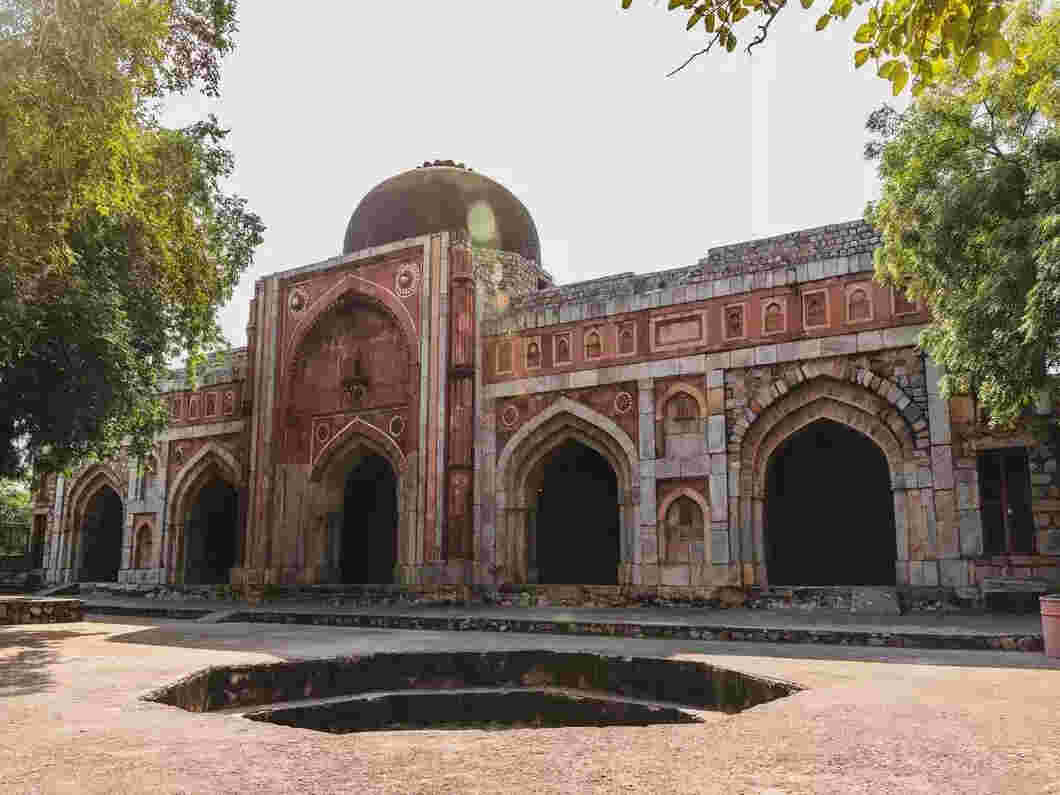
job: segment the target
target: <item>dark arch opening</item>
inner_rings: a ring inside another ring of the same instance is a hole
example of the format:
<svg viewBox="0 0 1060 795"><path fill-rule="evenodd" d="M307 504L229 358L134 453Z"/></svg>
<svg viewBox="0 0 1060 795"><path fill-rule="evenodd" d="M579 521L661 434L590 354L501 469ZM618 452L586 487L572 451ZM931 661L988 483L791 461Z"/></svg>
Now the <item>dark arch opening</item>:
<svg viewBox="0 0 1060 795"><path fill-rule="evenodd" d="M888 463L881 450L868 437L840 423L821 418L792 435L774 453L768 465L765 507L766 562L769 583L780 585L895 585L896 550L894 508Z"/></svg>
<svg viewBox="0 0 1060 795"><path fill-rule="evenodd" d="M120 497L110 486L104 486L89 500L81 530L81 540L83 547L81 579L90 582L116 582L121 563L124 510Z"/></svg>
<svg viewBox="0 0 1060 795"><path fill-rule="evenodd" d="M231 570L237 563L238 519L238 492L224 480L215 477L201 488L192 506L185 528L185 559L184 582L190 584L220 584L229 582Z"/></svg>
<svg viewBox="0 0 1060 795"><path fill-rule="evenodd" d="M398 526L397 479L388 459L373 452L360 461L351 471L346 479L341 546L341 572L343 583L385 584L394 582L394 572L397 562L397 530Z"/></svg>
<svg viewBox="0 0 1060 795"><path fill-rule="evenodd" d="M531 581L547 584L616 584L620 553L620 519L617 477L609 463L602 455L581 443L571 440L560 445L544 458L536 499L536 511L531 523L528 544L528 559Z"/></svg>

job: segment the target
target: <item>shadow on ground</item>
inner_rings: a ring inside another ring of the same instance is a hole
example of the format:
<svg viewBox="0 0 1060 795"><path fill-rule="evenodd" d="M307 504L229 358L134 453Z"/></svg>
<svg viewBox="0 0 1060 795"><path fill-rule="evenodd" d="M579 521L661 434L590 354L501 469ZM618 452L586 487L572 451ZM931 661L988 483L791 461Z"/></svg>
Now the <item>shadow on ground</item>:
<svg viewBox="0 0 1060 795"><path fill-rule="evenodd" d="M48 668L59 660L58 647L62 641L92 635L105 635L107 632L87 633L65 630L47 630L12 627L0 629L0 698L35 694L51 689L53 680Z"/></svg>

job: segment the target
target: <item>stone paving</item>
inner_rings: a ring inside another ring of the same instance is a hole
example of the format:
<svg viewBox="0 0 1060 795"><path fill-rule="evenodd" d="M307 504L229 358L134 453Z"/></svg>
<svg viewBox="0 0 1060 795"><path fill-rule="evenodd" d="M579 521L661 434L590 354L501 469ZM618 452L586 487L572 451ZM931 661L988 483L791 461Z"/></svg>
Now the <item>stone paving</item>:
<svg viewBox="0 0 1060 795"><path fill-rule="evenodd" d="M117 618L71 624L0 628L0 792L9 793L524 792L895 793L1060 793L1060 663L1036 653L907 649L462 632L448 633ZM545 648L687 658L799 683L806 691L707 724L686 726L396 732L331 735L248 721L237 714L195 714L139 700L141 694L207 666L389 651L518 649Z"/></svg>

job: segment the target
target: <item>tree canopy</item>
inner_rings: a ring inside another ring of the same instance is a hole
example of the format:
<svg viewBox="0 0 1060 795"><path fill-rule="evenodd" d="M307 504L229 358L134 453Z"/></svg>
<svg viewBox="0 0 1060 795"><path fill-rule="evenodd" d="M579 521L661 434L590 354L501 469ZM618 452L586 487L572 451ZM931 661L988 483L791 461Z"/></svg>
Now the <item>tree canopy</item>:
<svg viewBox="0 0 1060 795"><path fill-rule="evenodd" d="M1005 57L972 78L951 67L902 114L885 106L870 117L868 128L875 138L866 148L867 157L878 160L882 184L881 200L868 206L865 218L880 231L883 241L875 256L878 277L903 289L930 308L934 321L921 337L925 349L945 367L944 391L974 391L995 423L1007 424L1032 407L1055 383L1060 367L1060 133L1056 127L1060 108L1060 11L1023 3L1012 13L1005 34L1028 55L1022 68Z"/></svg>
<svg viewBox="0 0 1060 795"><path fill-rule="evenodd" d="M819 12L815 30L822 31L836 20L845 21L852 17L860 23L853 33L853 63L857 69L872 61L880 78L890 81L895 97L908 86L915 96L953 70L970 77L1003 59L1022 70L1030 53L1023 45L1014 46L1004 33L1004 24L1014 6L1009 0L830 0L800 0L801 9L810 10L816 5ZM670 74L677 72L697 57L715 50L731 52L742 39L748 52L766 40L774 20L789 7L787 0L667 0L667 8L683 16L687 30L703 29L707 43ZM621 0L622 9L629 8L634 0Z"/></svg>
<svg viewBox="0 0 1060 795"><path fill-rule="evenodd" d="M225 193L223 182L235 165L223 144L226 133L213 117L181 130L166 129L160 122L161 101L178 91L218 95L221 58L234 47L236 0L1 0L0 5L0 474L18 472L29 458L45 469L61 469L88 455L109 456L128 436L134 454L142 455L166 420L156 389L167 360L188 351L193 369L204 350L222 342L215 315L250 262L265 228L240 197Z"/></svg>

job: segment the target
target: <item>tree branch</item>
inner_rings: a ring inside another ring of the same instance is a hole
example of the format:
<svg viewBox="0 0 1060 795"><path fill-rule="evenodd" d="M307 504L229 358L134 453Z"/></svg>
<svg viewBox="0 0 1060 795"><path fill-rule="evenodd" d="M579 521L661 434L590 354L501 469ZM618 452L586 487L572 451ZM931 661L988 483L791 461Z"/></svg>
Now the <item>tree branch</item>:
<svg viewBox="0 0 1060 795"><path fill-rule="evenodd" d="M765 41L767 37L769 28L778 13L783 6L773 6L768 0L762 4L768 16L764 24L758 26L759 32L753 40L749 43L745 49L746 54L750 55L752 48L759 45Z"/></svg>
<svg viewBox="0 0 1060 795"><path fill-rule="evenodd" d="M666 77L671 77L681 71L691 63L696 58L709 52L714 45L718 42L720 36L720 32L717 32L706 47L692 54L679 66L667 74Z"/></svg>

